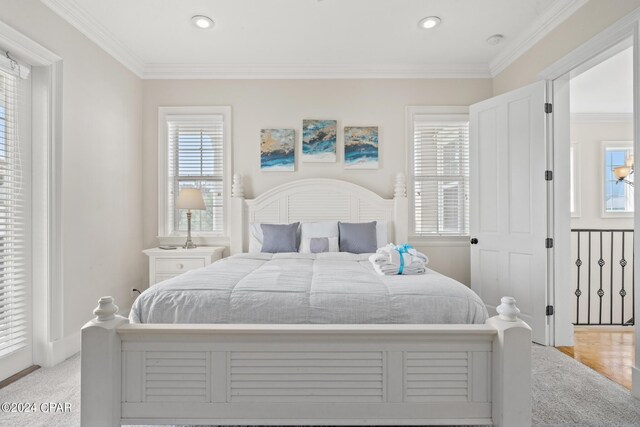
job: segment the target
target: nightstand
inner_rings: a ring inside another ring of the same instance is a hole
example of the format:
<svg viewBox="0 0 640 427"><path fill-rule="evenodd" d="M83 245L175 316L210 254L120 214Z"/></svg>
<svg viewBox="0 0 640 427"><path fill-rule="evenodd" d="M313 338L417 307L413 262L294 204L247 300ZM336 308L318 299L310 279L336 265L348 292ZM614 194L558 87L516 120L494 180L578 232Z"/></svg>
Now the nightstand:
<svg viewBox="0 0 640 427"><path fill-rule="evenodd" d="M224 247L202 247L187 249L179 248L170 250L166 250L158 248L147 249L143 251L149 258L149 286L174 277L194 269L204 267L222 258Z"/></svg>

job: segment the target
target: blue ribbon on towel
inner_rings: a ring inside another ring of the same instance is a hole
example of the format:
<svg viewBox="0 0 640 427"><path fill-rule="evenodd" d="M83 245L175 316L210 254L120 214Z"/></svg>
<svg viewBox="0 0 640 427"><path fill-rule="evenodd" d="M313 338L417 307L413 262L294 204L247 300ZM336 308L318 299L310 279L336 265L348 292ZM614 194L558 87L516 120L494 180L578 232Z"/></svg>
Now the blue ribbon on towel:
<svg viewBox="0 0 640 427"><path fill-rule="evenodd" d="M413 247L407 244L402 244L404 245L398 245L394 248L399 254L400 259L400 263L397 275L401 275L403 274L404 266L404 259L403 254L409 252L409 249L413 249L411 248Z"/></svg>

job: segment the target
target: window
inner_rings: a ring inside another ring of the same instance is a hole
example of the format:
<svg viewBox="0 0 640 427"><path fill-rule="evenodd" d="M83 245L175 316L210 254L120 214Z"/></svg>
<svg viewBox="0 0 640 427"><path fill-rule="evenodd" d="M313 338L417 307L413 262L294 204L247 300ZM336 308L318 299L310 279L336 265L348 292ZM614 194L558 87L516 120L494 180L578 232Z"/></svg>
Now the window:
<svg viewBox="0 0 640 427"><path fill-rule="evenodd" d="M29 345L28 293L28 238L29 226L26 222L29 217L28 203L29 197L27 182L29 170L24 168L30 154L23 149L19 130L24 129L23 116L27 100L24 91L27 83L19 76L27 74L19 67L15 70L0 62L0 208L2 219L0 223L0 357L7 356Z"/></svg>
<svg viewBox="0 0 640 427"><path fill-rule="evenodd" d="M444 109L431 107L409 107L409 129L411 152L412 180L413 232L414 236L469 236L469 123L467 114L437 114Z"/></svg>
<svg viewBox="0 0 640 427"><path fill-rule="evenodd" d="M626 183L618 181L615 176L613 170L617 167L626 165L627 160L633 160L633 153L632 142L608 142L603 142L603 165L604 169L603 174L603 216L629 216L633 214L634 208L633 194L634 188L630 185ZM629 174L626 179L633 183L634 174Z"/></svg>
<svg viewBox="0 0 640 427"><path fill-rule="evenodd" d="M228 131L230 112L229 107L161 107L160 111L161 137L161 167L164 173L161 178L160 237L181 236L187 233L187 219L184 211L175 208L175 201L181 189L188 188L196 188L201 189L206 208L202 211L196 210L192 211L192 231L195 236L226 236L225 208L228 189Z"/></svg>

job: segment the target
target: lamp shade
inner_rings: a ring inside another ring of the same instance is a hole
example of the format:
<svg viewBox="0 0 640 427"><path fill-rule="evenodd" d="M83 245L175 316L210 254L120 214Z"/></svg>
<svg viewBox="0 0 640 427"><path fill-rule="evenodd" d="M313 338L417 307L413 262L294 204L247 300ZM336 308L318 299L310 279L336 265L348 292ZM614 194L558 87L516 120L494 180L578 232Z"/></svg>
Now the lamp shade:
<svg viewBox="0 0 640 427"><path fill-rule="evenodd" d="M625 179L629 175L631 171L631 167L627 166L622 166L618 167L615 167L613 170L615 177L619 180Z"/></svg>
<svg viewBox="0 0 640 427"><path fill-rule="evenodd" d="M176 208L181 209L200 210L204 210L206 209L201 191L201 190L193 188L187 188L181 189L176 202Z"/></svg>

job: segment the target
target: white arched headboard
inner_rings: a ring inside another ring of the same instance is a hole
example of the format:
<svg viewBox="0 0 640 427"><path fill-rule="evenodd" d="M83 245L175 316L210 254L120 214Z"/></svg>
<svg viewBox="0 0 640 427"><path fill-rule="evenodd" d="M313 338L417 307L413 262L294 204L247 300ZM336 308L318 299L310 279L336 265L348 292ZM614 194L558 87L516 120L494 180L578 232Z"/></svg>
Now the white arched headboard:
<svg viewBox="0 0 640 427"><path fill-rule="evenodd" d="M231 208L231 254L247 251L249 223L281 223L327 221L360 222L387 220L389 240L397 242L406 242L408 233L408 210L405 178L403 174L397 174L393 199L386 199L363 187L343 180L320 178L296 180L276 187L253 199L245 199L241 176L235 174L233 182Z"/></svg>

